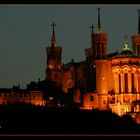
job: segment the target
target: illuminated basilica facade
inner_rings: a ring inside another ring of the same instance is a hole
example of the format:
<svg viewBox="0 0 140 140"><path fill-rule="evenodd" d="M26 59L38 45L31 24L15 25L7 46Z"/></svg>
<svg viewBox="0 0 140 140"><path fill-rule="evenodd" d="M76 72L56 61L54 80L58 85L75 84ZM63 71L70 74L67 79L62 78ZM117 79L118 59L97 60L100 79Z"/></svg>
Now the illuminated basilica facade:
<svg viewBox="0 0 140 140"><path fill-rule="evenodd" d="M134 102L138 102L140 99L140 15L138 11L138 34L131 37L132 41L132 51L129 47L127 41L127 36L125 36L124 46L122 46L122 52L119 53L118 51L107 55L108 45L108 34L101 31L100 16L100 10L98 7L98 21L97 30L94 34L93 28L93 24L91 27L92 31L91 36L91 48L86 48L85 51L86 60L81 62L74 62L74 59L71 60L71 62L61 65L61 55L62 47L56 45L55 34L54 28L56 24L52 23L53 29L53 34L51 40L51 46L46 48L47 55L47 59L46 78L49 78L57 83L62 89L66 94L70 88L76 87L74 95L74 102L78 103L82 102L81 109L90 109L97 108L102 110L106 109L110 109L117 114L121 115L134 109L134 111L140 111L139 104L133 106ZM84 94L81 94L80 89L84 89Z"/></svg>
<svg viewBox="0 0 140 140"><path fill-rule="evenodd" d="M73 92L73 102L80 104L79 109L96 109L104 110L109 109L118 114L118 115L122 115L133 110L136 112L140 111L139 103L140 99L140 11L138 11L138 34L131 37L132 41L132 51L129 47L127 42L128 40L126 35L122 52L117 51L109 54L107 53L108 47L108 34L101 31L100 16L100 10L98 7L98 19L97 30L98 31L94 32L92 24L91 29L91 47L85 49L85 55L86 59L81 62L74 62L73 58L70 63L64 64L61 63L61 59L62 47L57 45L56 46L55 28L56 24L52 23L53 33L51 39L51 46L46 48L47 60L46 70L45 71L46 75L45 79L49 79L56 82L57 85L63 90L64 94L69 93L70 89L74 89ZM24 90L22 91L18 89L14 90L0 89L0 104L10 102L21 101L38 105L44 106L46 103L44 99L43 93L44 92L38 89L30 90Z"/></svg>

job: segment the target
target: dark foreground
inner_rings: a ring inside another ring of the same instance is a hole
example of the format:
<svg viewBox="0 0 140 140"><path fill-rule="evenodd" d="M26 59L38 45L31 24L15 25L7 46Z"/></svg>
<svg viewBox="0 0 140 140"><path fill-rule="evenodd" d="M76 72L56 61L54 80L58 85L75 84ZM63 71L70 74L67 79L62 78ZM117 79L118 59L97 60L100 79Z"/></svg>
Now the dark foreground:
<svg viewBox="0 0 140 140"><path fill-rule="evenodd" d="M55 135L60 134L77 134L81 135L86 134L112 134L124 134L128 135L133 134L135 135L140 134L140 126L133 121L132 118L126 115L122 117L117 116L119 115L114 114L109 111L105 111L93 110L91 111L79 110L75 108L67 108L69 107L61 108L53 108L37 107L27 104L22 104L16 103L18 104L14 104L0 107L0 133L3 134L36 134L46 134L44 135L51 134Z"/></svg>

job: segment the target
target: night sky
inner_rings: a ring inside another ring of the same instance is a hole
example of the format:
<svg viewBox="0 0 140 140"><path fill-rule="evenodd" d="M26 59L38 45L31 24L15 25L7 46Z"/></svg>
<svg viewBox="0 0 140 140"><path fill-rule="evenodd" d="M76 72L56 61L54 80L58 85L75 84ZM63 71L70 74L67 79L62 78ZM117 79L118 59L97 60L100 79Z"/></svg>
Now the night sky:
<svg viewBox="0 0 140 140"><path fill-rule="evenodd" d="M51 45L50 38L51 40L52 30L51 23L55 22L56 26L55 30L56 36L56 44L62 47L62 63L66 63L70 62L73 57L75 62L77 62L85 60L85 55L84 50L91 47L91 29L89 28L92 24L97 28L97 18L98 12L97 8L100 7L101 17L101 30L108 33L108 53L118 50L119 52L122 51L124 40L124 35L128 33L128 44L131 49L131 36L137 34L138 16L138 10L140 7L140 5L4 5L0 5L0 88L11 88L12 86L20 84L20 88L25 88L27 84L33 81L38 81L38 77L43 81L45 77L46 61L46 52L45 48Z"/></svg>

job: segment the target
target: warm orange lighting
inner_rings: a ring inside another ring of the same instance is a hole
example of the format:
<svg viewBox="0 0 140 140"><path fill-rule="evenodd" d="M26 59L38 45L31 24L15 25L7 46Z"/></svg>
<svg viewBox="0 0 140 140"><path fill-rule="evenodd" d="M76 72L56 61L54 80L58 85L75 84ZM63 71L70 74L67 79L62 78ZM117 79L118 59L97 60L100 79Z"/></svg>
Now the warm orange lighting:
<svg viewBox="0 0 140 140"><path fill-rule="evenodd" d="M134 67L131 69L134 71L136 71L136 68Z"/></svg>

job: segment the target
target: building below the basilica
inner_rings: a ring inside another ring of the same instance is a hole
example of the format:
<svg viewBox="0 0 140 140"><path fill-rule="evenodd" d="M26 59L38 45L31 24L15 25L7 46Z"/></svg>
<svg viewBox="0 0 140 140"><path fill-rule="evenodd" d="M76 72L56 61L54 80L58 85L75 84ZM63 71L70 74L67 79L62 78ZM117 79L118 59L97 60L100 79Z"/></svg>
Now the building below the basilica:
<svg viewBox="0 0 140 140"><path fill-rule="evenodd" d="M90 109L111 110L119 115L122 115L128 112L134 111L135 113L140 111L139 103L140 105L140 12L138 9L138 34L132 36L132 51L128 45L128 39L126 35L124 41L124 46L122 46L122 51L120 52L117 51L110 54L107 53L108 47L108 34L101 31L100 14L100 10L98 7L98 19L97 30L98 31L94 32L92 24L91 29L91 47L85 49L86 60L79 62L75 62L73 58L70 63L64 64L61 63L61 59L62 47L56 45L55 28L56 24L52 23L53 33L51 39L51 46L46 48L47 57L46 76L45 80L50 80L55 82L56 84L66 95L72 92L73 98L73 103L79 104L79 109ZM20 101L37 105L41 105L43 106L47 105L47 101L44 98L44 91L39 88L28 88L25 90L20 90L17 86L16 89L0 89L0 104L11 102Z"/></svg>

